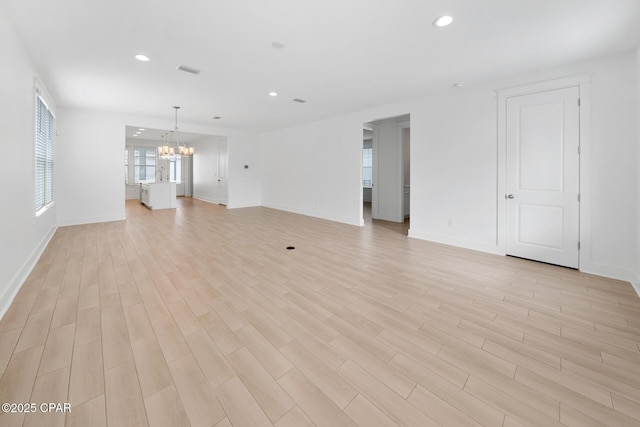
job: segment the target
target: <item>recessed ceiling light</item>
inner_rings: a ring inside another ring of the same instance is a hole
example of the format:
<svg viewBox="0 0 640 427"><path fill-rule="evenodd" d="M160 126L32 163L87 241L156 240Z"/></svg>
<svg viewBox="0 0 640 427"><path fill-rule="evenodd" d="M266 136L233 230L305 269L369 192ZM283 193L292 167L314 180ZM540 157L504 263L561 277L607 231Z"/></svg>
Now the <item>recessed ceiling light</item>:
<svg viewBox="0 0 640 427"><path fill-rule="evenodd" d="M453 87L460 88L464 86L464 82L458 82L452 85L455 86Z"/></svg>
<svg viewBox="0 0 640 427"><path fill-rule="evenodd" d="M147 130L143 128L140 128L137 130L141 132Z"/></svg>
<svg viewBox="0 0 640 427"><path fill-rule="evenodd" d="M448 26L449 25L453 22L453 18L448 15L444 15L439 17L433 22L434 27L439 27L439 28Z"/></svg>
<svg viewBox="0 0 640 427"><path fill-rule="evenodd" d="M146 55L140 54L136 54L135 57L138 60L144 62L148 62L150 60Z"/></svg>
<svg viewBox="0 0 640 427"><path fill-rule="evenodd" d="M285 47L284 44L283 44L279 42L272 42L271 45L274 49L283 49Z"/></svg>
<svg viewBox="0 0 640 427"><path fill-rule="evenodd" d="M274 91L270 91L272 92L269 92L269 96L270 96L274 97L278 95L278 93Z"/></svg>

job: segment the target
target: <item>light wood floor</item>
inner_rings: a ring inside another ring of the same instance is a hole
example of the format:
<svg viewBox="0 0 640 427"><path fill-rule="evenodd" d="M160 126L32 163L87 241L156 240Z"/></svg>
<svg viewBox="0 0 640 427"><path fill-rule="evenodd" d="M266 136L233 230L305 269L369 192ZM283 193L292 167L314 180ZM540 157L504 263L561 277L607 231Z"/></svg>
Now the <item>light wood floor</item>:
<svg viewBox="0 0 640 427"><path fill-rule="evenodd" d="M70 414L1 414L0 426L123 426L130 425L177 426L400 426L640 425L640 301L629 284L543 264L463 250L407 238L401 225L374 222L360 228L262 208L230 209L182 198L177 210L149 211L135 202L127 202L127 221L60 228L0 325L0 402L71 403Z"/></svg>

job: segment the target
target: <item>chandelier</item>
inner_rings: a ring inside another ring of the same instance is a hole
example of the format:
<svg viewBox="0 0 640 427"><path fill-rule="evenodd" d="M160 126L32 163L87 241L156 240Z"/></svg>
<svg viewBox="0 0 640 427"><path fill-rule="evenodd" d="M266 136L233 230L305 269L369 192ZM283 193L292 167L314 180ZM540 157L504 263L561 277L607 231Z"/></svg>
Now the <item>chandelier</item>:
<svg viewBox="0 0 640 427"><path fill-rule="evenodd" d="M174 130L170 132L170 137L166 145L164 139L161 146L158 147L158 153L161 159L172 159L183 157L191 157L194 153L194 147L187 146L181 139L178 130L178 122L177 115L179 106L172 106L175 110L175 125ZM173 141L174 133L176 138L175 147Z"/></svg>

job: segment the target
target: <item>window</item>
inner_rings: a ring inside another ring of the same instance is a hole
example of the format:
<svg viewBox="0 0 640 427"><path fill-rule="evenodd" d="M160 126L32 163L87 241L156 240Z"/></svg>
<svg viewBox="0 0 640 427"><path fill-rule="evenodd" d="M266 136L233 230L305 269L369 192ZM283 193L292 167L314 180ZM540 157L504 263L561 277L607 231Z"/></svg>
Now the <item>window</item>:
<svg viewBox="0 0 640 427"><path fill-rule="evenodd" d="M142 182L155 180L156 148L152 148L134 147L133 149L134 185Z"/></svg>
<svg viewBox="0 0 640 427"><path fill-rule="evenodd" d="M54 115L38 92L37 91L36 96L35 155L35 210L37 215L53 203L54 134Z"/></svg>
<svg viewBox="0 0 640 427"><path fill-rule="evenodd" d="M364 157L362 162L363 166L362 175L363 179L362 186L368 188L372 187L373 182L372 181L372 167L373 161L372 148L364 148L362 156Z"/></svg>
<svg viewBox="0 0 640 427"><path fill-rule="evenodd" d="M181 170L182 162L180 157L173 158L175 159L170 159L169 164L169 178L170 182L177 182L177 183L181 182L181 176L182 178Z"/></svg>

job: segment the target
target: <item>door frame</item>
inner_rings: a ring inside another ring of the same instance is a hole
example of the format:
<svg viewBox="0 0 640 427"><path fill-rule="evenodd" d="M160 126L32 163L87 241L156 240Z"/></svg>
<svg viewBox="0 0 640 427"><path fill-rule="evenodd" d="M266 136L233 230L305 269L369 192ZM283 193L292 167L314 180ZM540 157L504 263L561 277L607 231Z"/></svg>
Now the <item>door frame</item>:
<svg viewBox="0 0 640 427"><path fill-rule="evenodd" d="M591 223L590 212L591 195L590 168L591 145L590 141L591 131L591 74L582 74L572 76L497 90L497 114L498 118L497 129L497 169L496 206L496 243L499 253L506 256L506 211L507 207L505 197L507 184L506 180L507 160L506 150L507 142L507 98L572 87L578 87L580 100L579 125L580 145L579 168L579 189L581 198L579 208L579 239L580 245L578 265L580 269L588 264L588 255L591 249L591 242L588 231Z"/></svg>
<svg viewBox="0 0 640 427"><path fill-rule="evenodd" d="M401 204L400 215L400 221L404 221L407 217L405 216L404 207L405 191L406 185L404 181L405 170L404 165L404 154L403 137L403 133L405 129L411 129L411 122L409 117L409 120L400 122L398 123L399 133L400 148L401 152L400 159L400 172L401 176L400 183ZM411 159L411 138L409 135L409 163ZM409 210L408 217L410 218L411 206L410 208L411 200L409 198ZM411 168L409 164L409 173ZM410 186L409 188L409 196L410 194Z"/></svg>
<svg viewBox="0 0 640 427"><path fill-rule="evenodd" d="M379 158L379 128L376 124L369 122L363 122L362 127L363 130L370 130L372 133L372 155L373 159L372 168L371 207L371 211L372 219L379 217L378 194L379 186L375 184L378 182L379 164L378 165ZM362 159L362 147L363 145L361 137L360 146L360 183L360 201L359 205L360 215L360 225L365 226L364 218L363 205L362 168L363 164Z"/></svg>

